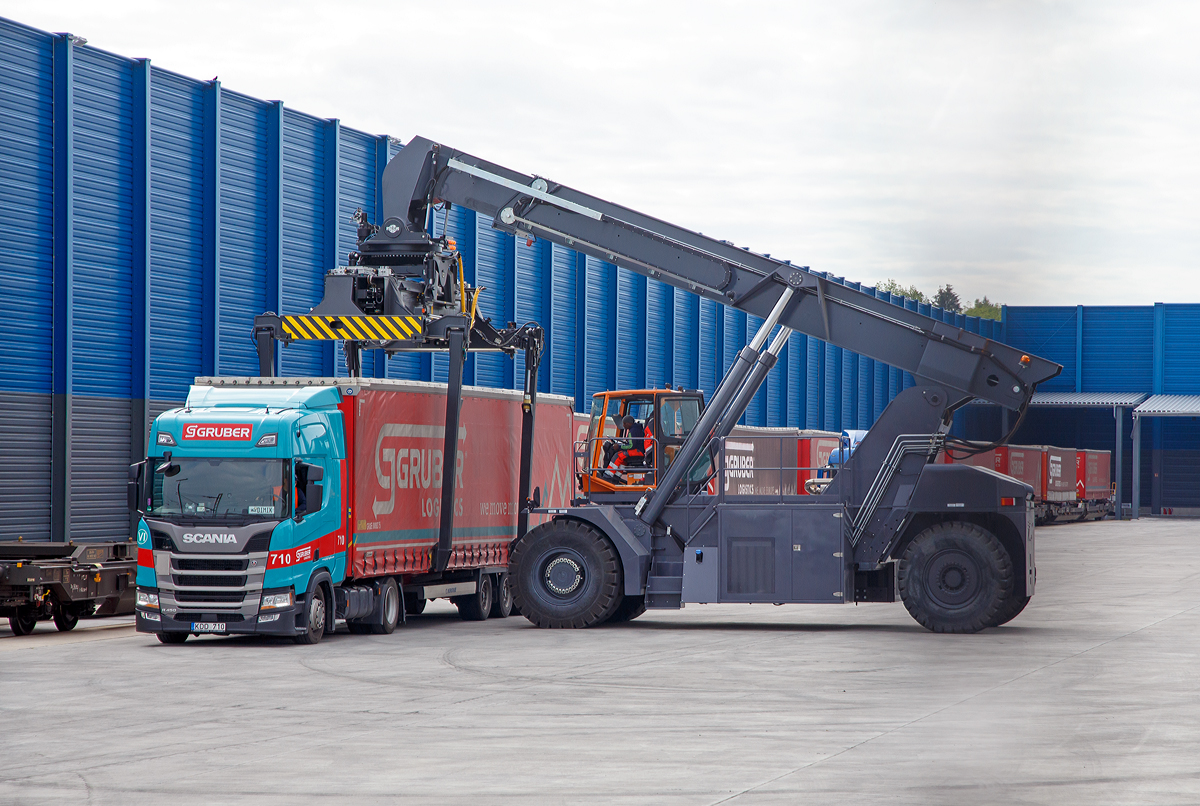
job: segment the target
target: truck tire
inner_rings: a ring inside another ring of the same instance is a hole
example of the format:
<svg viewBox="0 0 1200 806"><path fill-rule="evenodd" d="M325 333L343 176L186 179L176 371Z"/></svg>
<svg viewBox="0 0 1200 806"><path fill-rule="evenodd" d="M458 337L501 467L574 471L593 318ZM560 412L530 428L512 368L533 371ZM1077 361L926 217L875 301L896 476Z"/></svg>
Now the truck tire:
<svg viewBox="0 0 1200 806"><path fill-rule="evenodd" d="M461 620L474 621L482 621L488 619L493 606L493 595L492 576L488 574L481 574L475 593L456 597L452 600L457 607Z"/></svg>
<svg viewBox="0 0 1200 806"><path fill-rule="evenodd" d="M1014 585L1011 559L997 538L989 532L971 523L954 521L935 524L917 535L905 549L899 565L899 583L904 604L914 619L931 631L939 633L974 633L996 623Z"/></svg>
<svg viewBox="0 0 1200 806"><path fill-rule="evenodd" d="M17 610L15 614L9 617L10 627L15 636L30 635L36 627L37 617L36 613L32 608L26 607L22 607Z"/></svg>
<svg viewBox="0 0 1200 806"><path fill-rule="evenodd" d="M994 623L988 626L997 627L1006 624L1022 612L1031 599L1031 596L1024 596L1012 595L1004 603Z"/></svg>
<svg viewBox="0 0 1200 806"><path fill-rule="evenodd" d="M608 619L608 623L617 623L631 621L646 612L645 594L639 595L625 595L613 613Z"/></svg>
<svg viewBox="0 0 1200 806"><path fill-rule="evenodd" d="M424 598L414 593L404 593L405 612L406 616L417 615L421 614L425 609L427 602Z"/></svg>
<svg viewBox="0 0 1200 806"><path fill-rule="evenodd" d="M311 645L319 643L325 632L326 612L327 604L324 590L321 585L317 585L309 593L307 604L307 625L304 632L294 638L295 643L305 645Z"/></svg>
<svg viewBox="0 0 1200 806"><path fill-rule="evenodd" d="M511 585L506 572L494 576L494 596L490 614L491 618L506 618L511 614L513 607L513 599Z"/></svg>
<svg viewBox="0 0 1200 806"><path fill-rule="evenodd" d="M537 626L545 628L585 628L607 621L622 601L620 561L614 546L604 535L589 525L576 520L560 519L539 525L518 541L509 564L515 603L525 617Z"/></svg>
<svg viewBox="0 0 1200 806"><path fill-rule="evenodd" d="M171 632L161 632L157 633L157 638L161 643L171 645L182 644L189 638L189 632L184 632L173 631Z"/></svg>
<svg viewBox="0 0 1200 806"><path fill-rule="evenodd" d="M68 606L58 605L54 608L53 619L57 629L63 632L69 631L75 628L79 620L79 615L74 609Z"/></svg>
<svg viewBox="0 0 1200 806"><path fill-rule="evenodd" d="M394 577L389 577L381 584L379 605L380 609L380 617L378 622L370 624L370 632L379 635L392 634L401 618L401 598L399 588Z"/></svg>

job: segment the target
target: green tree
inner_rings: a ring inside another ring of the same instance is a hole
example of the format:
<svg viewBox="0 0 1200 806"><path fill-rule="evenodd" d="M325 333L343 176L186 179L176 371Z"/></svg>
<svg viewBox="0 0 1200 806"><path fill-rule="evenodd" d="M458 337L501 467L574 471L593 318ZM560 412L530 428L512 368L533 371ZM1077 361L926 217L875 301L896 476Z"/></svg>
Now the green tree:
<svg viewBox="0 0 1200 806"><path fill-rule="evenodd" d="M887 280L880 282L876 286L878 290L888 292L894 295L900 295L917 301L923 303L929 303L930 299L914 285L906 287L902 285L892 278L888 278Z"/></svg>
<svg viewBox="0 0 1200 806"><path fill-rule="evenodd" d="M962 312L962 305L959 297L953 289L952 285L948 283L944 286L939 288L933 299L933 304L938 307L951 312L958 313Z"/></svg>
<svg viewBox="0 0 1200 806"><path fill-rule="evenodd" d="M981 318L992 319L998 321L1001 319L1001 305L990 301L986 295L981 299L977 298L972 306L963 312L964 314Z"/></svg>

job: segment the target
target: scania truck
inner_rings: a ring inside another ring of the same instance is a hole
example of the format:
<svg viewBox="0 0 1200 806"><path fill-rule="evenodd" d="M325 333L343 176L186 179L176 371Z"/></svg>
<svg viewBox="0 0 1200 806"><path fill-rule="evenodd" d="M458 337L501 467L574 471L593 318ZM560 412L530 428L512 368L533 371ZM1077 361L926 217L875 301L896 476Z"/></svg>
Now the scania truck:
<svg viewBox="0 0 1200 806"><path fill-rule="evenodd" d="M527 397L516 391L462 387L453 455L446 453L446 384L358 378L197 378L183 406L160 415L152 425L149 458L131 468L130 506L141 514L137 530L136 626L170 645L201 633L287 636L301 643L316 643L343 618L351 633L389 633L433 598L449 598L468 621L509 615L513 600L506 580L509 546L518 535L521 442ZM531 478L548 505L568 506L573 494L573 400L542 394L536 435L530 440Z"/></svg>

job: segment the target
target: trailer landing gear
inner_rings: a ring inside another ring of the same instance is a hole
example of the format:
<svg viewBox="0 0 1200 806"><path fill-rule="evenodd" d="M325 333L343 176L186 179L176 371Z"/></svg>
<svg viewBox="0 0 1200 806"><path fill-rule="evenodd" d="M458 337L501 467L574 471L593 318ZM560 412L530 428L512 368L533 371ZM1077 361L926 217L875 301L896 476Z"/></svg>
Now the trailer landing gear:
<svg viewBox="0 0 1200 806"><path fill-rule="evenodd" d="M964 522L943 522L924 530L907 547L900 562L899 583L904 604L914 619L931 631L939 633L973 633L998 624L1012 595L1014 583L1011 559L1005 549L991 533L973 524Z"/></svg>
<svg viewBox="0 0 1200 806"><path fill-rule="evenodd" d="M537 626L550 628L589 627L608 621L622 602L619 557L608 539L590 526L575 520L557 520L537 526L518 542L510 563L516 605L524 616Z"/></svg>

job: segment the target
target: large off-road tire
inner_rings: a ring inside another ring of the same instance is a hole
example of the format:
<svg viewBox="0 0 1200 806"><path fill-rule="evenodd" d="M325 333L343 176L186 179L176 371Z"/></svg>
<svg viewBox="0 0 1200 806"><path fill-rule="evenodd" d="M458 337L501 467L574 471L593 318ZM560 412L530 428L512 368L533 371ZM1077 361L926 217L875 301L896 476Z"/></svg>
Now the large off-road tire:
<svg viewBox="0 0 1200 806"><path fill-rule="evenodd" d="M318 644L325 634L326 611L328 605L323 586L317 585L310 591L307 603L307 626L304 632L294 637L295 643L309 645Z"/></svg>
<svg viewBox="0 0 1200 806"><path fill-rule="evenodd" d="M490 613L491 618L507 618L513 611L513 599L511 586L506 572L495 575L493 601Z"/></svg>
<svg viewBox="0 0 1200 806"><path fill-rule="evenodd" d="M607 623L617 623L630 621L638 617L646 612L645 594L639 595L627 595L623 596L620 603L609 618Z"/></svg>
<svg viewBox="0 0 1200 806"><path fill-rule="evenodd" d="M190 637L188 632L171 631L173 632L161 632L157 633L157 638L161 643L171 645L182 644Z"/></svg>
<svg viewBox="0 0 1200 806"><path fill-rule="evenodd" d="M994 623L988 625L995 627L1000 626L1009 622L1022 612L1031 599L1031 596L1019 595L1014 593L1004 602L998 615Z"/></svg>
<svg viewBox="0 0 1200 806"><path fill-rule="evenodd" d="M967 522L943 522L924 530L909 544L900 560L899 583L904 604L914 619L931 631L941 633L973 633L995 624L1014 585L1012 562L1006 550L994 535L980 527Z"/></svg>
<svg viewBox="0 0 1200 806"><path fill-rule="evenodd" d="M492 611L493 594L492 577L488 574L482 574L475 593L451 598L458 609L461 620L478 621L486 620Z"/></svg>
<svg viewBox="0 0 1200 806"><path fill-rule="evenodd" d="M542 524L529 532L517 544L510 560L510 571L515 603L525 617L537 626L545 628L582 628L594 626L609 619L622 601L620 560L614 546L605 536L591 526L577 520L561 519Z"/></svg>
<svg viewBox="0 0 1200 806"><path fill-rule="evenodd" d="M394 577L389 577L381 584L379 605L380 609L380 620L370 625L370 632L379 635L392 634L402 617L402 605L399 587Z"/></svg>
<svg viewBox="0 0 1200 806"><path fill-rule="evenodd" d="M13 615L9 617L10 627L15 636L20 636L27 635L32 633L36 627L37 617L36 613L32 608L26 607L22 607Z"/></svg>

